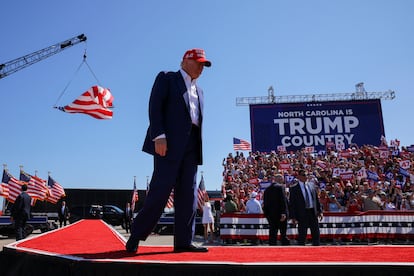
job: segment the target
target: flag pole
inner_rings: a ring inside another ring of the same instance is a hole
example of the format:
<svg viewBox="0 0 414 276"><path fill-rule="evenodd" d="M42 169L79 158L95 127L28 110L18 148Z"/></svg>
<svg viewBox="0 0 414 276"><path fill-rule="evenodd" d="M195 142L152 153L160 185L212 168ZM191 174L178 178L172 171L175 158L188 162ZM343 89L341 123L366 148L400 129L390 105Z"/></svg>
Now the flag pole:
<svg viewBox="0 0 414 276"><path fill-rule="evenodd" d="M6 210L7 205L6 204L7 201L5 197L4 199L2 196L3 203L2 201L2 214L4 214ZM7 164L3 164L3 171L7 171Z"/></svg>

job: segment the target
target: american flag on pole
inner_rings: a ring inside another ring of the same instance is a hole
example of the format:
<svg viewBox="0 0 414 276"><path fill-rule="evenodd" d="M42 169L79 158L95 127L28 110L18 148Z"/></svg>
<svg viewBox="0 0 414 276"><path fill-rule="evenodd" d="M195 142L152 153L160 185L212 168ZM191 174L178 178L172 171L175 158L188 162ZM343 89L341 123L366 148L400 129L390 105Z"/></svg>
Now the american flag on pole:
<svg viewBox="0 0 414 276"><path fill-rule="evenodd" d="M246 151L251 151L251 144L243 139L233 138L233 147L235 151L241 150Z"/></svg>
<svg viewBox="0 0 414 276"><path fill-rule="evenodd" d="M197 207L202 213L203 209L204 201L204 197L206 192L206 188L205 187L203 175L202 174L198 189L198 202Z"/></svg>
<svg viewBox="0 0 414 276"><path fill-rule="evenodd" d="M9 179L6 174L6 170L3 171L2 181L0 187L0 196L5 197L3 198L8 198L9 195L8 180Z"/></svg>
<svg viewBox="0 0 414 276"><path fill-rule="evenodd" d="M28 187L27 192L32 198L32 199L44 201L45 200L49 192L49 190L46 185L46 180L44 180L36 176L33 176L27 173L22 170L20 170L20 180L28 183Z"/></svg>
<svg viewBox="0 0 414 276"><path fill-rule="evenodd" d="M14 203L16 199L20 194L22 192L21 187L24 182L20 181L14 177L6 170L4 170L3 173L2 183L3 183L7 184L8 190L7 200L12 203Z"/></svg>
<svg viewBox="0 0 414 276"><path fill-rule="evenodd" d="M76 99L70 104L63 107L55 107L60 110L69 113L80 113L89 115L97 119L112 119L113 113L111 109L113 106L113 97L109 89L98 86L93 86Z"/></svg>
<svg viewBox="0 0 414 276"><path fill-rule="evenodd" d="M0 182L0 196L6 198L7 198L9 194L9 190L7 186L7 184L2 182L1 184Z"/></svg>
<svg viewBox="0 0 414 276"><path fill-rule="evenodd" d="M49 192L50 190L49 196L45 199L49 202L56 204L61 198L62 197L66 196L65 192L62 186L52 178L53 177L48 176L48 182Z"/></svg>
<svg viewBox="0 0 414 276"><path fill-rule="evenodd" d="M40 190L42 190L42 191L41 195L45 195L44 196L43 200L45 200L49 194L49 189L47 185L47 181L35 175L31 175L33 184L35 186Z"/></svg>
<svg viewBox="0 0 414 276"><path fill-rule="evenodd" d="M136 187L136 179L134 176L134 181L132 197L131 204L131 208L133 211L134 213L135 209L135 205L137 201L138 202L139 199L138 194Z"/></svg>

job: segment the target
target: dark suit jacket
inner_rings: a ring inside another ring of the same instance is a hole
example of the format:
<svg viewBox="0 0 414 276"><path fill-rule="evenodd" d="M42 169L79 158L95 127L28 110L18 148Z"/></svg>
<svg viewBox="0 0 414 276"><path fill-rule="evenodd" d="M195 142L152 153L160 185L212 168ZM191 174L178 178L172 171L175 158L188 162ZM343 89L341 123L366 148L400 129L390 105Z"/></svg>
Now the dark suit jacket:
<svg viewBox="0 0 414 276"><path fill-rule="evenodd" d="M192 128L192 123L189 111L187 89L184 80L180 71L175 72L160 72L157 76L153 86L149 103L149 112L150 124L146 136L142 150L150 154L155 155L154 139L161 134L166 134L167 142L167 153L165 157L172 160L180 160L184 153ZM202 122L203 98L202 89L196 89L199 97L200 121L200 130ZM201 136L200 134L199 149L199 165L202 165L202 149Z"/></svg>
<svg viewBox="0 0 414 276"><path fill-rule="evenodd" d="M11 216L12 216L14 220L26 220L30 218L31 210L31 198L26 192L22 192L16 199L16 200L12 207L11 212Z"/></svg>
<svg viewBox="0 0 414 276"><path fill-rule="evenodd" d="M287 201L283 186L275 183L267 187L265 191L264 190L263 201L264 202L263 209L264 213L267 218L275 221L279 221L281 217L281 214L286 214L289 218L289 214Z"/></svg>
<svg viewBox="0 0 414 276"><path fill-rule="evenodd" d="M125 207L124 214L124 219L127 220L131 220L133 217L133 212L132 208L129 208L129 210L126 208Z"/></svg>
<svg viewBox="0 0 414 276"><path fill-rule="evenodd" d="M302 192L299 182L298 181L296 185L292 185L289 189L289 195L290 193L289 201L291 206L290 210L291 212L290 217L299 221L304 220L302 219L306 216L305 205L305 199ZM320 204L314 185L308 185L309 188L312 194L313 203L315 215L318 215L322 213L321 205Z"/></svg>
<svg viewBox="0 0 414 276"><path fill-rule="evenodd" d="M63 212L62 214L62 206L59 207L57 211L58 211L58 215L59 219L67 219L69 216L69 208L67 206L66 204Z"/></svg>

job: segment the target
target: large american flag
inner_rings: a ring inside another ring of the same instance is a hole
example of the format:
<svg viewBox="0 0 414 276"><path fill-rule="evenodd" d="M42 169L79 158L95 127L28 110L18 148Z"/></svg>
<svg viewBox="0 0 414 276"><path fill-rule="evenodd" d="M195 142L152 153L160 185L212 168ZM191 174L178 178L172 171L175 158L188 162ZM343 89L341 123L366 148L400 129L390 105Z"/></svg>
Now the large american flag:
<svg viewBox="0 0 414 276"><path fill-rule="evenodd" d="M22 192L21 187L24 182L19 181L19 180L14 177L6 170L3 171L2 183L7 184L8 191L7 200L12 203L14 203L16 199L20 194Z"/></svg>
<svg viewBox="0 0 414 276"><path fill-rule="evenodd" d="M52 203L56 204L61 198L62 197L66 196L65 192L62 186L52 178L53 177L48 176L48 185L50 193L46 200Z"/></svg>
<svg viewBox="0 0 414 276"><path fill-rule="evenodd" d="M202 174L198 189L198 202L197 207L202 213L203 209L204 201L204 197L206 192L206 188L205 187L203 175Z"/></svg>
<svg viewBox="0 0 414 276"><path fill-rule="evenodd" d="M36 176L33 176L21 170L20 173L20 180L28 183L28 187L27 192L32 198L32 199L44 201L45 200L49 193L49 189L46 185L46 180L44 180Z"/></svg>
<svg viewBox="0 0 414 276"><path fill-rule="evenodd" d="M111 109L113 106L113 97L109 89L98 86L93 86L85 92L70 104L63 107L56 107L60 110L69 113L81 113L89 115L97 119L112 119L113 113Z"/></svg>
<svg viewBox="0 0 414 276"><path fill-rule="evenodd" d="M233 147L235 151L241 150L246 151L251 151L251 144L243 139L233 138Z"/></svg>

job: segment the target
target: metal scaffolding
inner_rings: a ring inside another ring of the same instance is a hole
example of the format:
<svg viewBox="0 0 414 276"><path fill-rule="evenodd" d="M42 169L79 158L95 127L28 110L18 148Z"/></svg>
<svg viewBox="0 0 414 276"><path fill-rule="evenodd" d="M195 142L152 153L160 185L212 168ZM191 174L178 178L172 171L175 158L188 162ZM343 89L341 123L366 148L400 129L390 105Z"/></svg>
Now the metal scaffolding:
<svg viewBox="0 0 414 276"><path fill-rule="evenodd" d="M365 91L363 82L362 82L355 85L357 91L350 93L342 93L320 94L296 95L274 96L274 90L272 86L269 87L268 92L268 96L248 97L236 97L236 106L243 106L255 104L265 104L286 103L309 102L339 101L364 100L380 99L387 100L391 100L395 98L395 92L391 90L386 91L382 92L369 92Z"/></svg>

